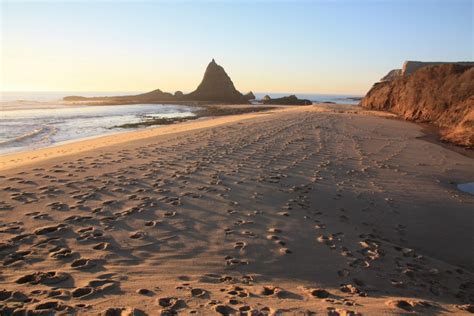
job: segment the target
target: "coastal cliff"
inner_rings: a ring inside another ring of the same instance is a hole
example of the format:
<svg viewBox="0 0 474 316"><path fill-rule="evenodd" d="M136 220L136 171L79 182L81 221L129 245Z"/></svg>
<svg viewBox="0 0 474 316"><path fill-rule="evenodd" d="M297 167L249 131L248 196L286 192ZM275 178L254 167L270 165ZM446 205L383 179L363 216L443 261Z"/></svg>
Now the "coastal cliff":
<svg viewBox="0 0 474 316"><path fill-rule="evenodd" d="M389 111L395 113L408 120L419 122L428 122L440 127L442 139L467 147L474 147L474 65L458 63L424 66L414 70L410 75L397 77L392 80L377 83L373 86L360 103L361 106L371 109ZM411 67L404 67L405 72L413 71Z"/></svg>
<svg viewBox="0 0 474 316"><path fill-rule="evenodd" d="M381 82L387 81L391 81L401 77L407 76L422 68L432 66L437 66L447 64L455 64L469 66L474 66L474 62L463 61L459 62L431 62L409 61L405 61L401 69L394 69L390 71L387 75L380 79Z"/></svg>
<svg viewBox="0 0 474 316"><path fill-rule="evenodd" d="M469 66L474 66L474 62L463 61L455 62L431 62L411 61L405 61L402 67L401 71L401 75L405 76L409 75L413 73L419 69L430 66L437 66L447 64L453 64Z"/></svg>

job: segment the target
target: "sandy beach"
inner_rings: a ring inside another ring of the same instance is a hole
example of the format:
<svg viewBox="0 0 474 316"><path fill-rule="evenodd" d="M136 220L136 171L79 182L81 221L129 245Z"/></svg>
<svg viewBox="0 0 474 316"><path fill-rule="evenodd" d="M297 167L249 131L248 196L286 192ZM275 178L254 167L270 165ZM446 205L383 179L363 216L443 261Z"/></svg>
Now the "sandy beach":
<svg viewBox="0 0 474 316"><path fill-rule="evenodd" d="M474 181L474 160L425 139L419 125L389 118L390 114L341 105L319 105L285 108L264 112L205 119L101 137L49 148L0 157L0 257L3 266L0 270L0 308L2 315L32 311L32 315L159 315L268 314L283 315L322 314L331 315L470 314L474 297L474 236L472 232L473 196L458 191L455 184Z"/></svg>

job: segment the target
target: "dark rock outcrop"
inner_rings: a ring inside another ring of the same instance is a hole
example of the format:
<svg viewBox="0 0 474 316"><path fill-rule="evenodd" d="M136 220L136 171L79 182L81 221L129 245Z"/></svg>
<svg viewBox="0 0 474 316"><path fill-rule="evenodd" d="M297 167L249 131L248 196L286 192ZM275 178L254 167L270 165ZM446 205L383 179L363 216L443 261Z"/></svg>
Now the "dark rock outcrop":
<svg viewBox="0 0 474 316"><path fill-rule="evenodd" d="M408 76L400 77L390 81L376 83L362 100L360 105L369 109L389 111L395 113L408 120L432 123L440 127L442 139L461 145L469 147L474 147L474 66L450 63L438 65L422 67Z"/></svg>
<svg viewBox="0 0 474 316"><path fill-rule="evenodd" d="M203 78L196 90L185 96L189 100L222 102L229 103L238 103L242 102L247 103L247 101L241 93L237 91L232 81L225 71L224 68L217 64L213 58L207 67Z"/></svg>
<svg viewBox="0 0 474 316"><path fill-rule="evenodd" d="M84 101L88 100L93 98L91 98L81 96L67 96L63 98L63 101Z"/></svg>
<svg viewBox="0 0 474 316"><path fill-rule="evenodd" d="M257 99L256 98L252 91L249 92L244 95L244 98L248 101L253 100Z"/></svg>
<svg viewBox="0 0 474 316"><path fill-rule="evenodd" d="M299 99L294 95L287 96L279 98L275 98L273 99L266 95L262 100L263 105L264 104L273 105L310 105L313 103L309 100L305 99Z"/></svg>
<svg viewBox="0 0 474 316"><path fill-rule="evenodd" d="M63 100L73 102L87 102L103 104L125 104L148 103L160 103L164 102L177 103L187 103L196 101L206 103L227 103L231 104L242 103L249 103L249 99L256 99L251 91L245 96L235 89L233 82L222 67L216 63L214 58L207 67L202 81L196 90L189 94L184 94L180 91L176 91L174 95L170 93L162 91L158 89L143 94L124 96L98 97L66 96Z"/></svg>
<svg viewBox="0 0 474 316"><path fill-rule="evenodd" d="M133 96L126 96L123 98L134 98L139 99L145 101L151 101L159 99L164 100L172 100L173 98L173 94L166 92L161 91L160 89L157 89L150 92L145 93Z"/></svg>
<svg viewBox="0 0 474 316"><path fill-rule="evenodd" d="M135 95L121 96L99 97L92 97L72 96L68 96L63 98L64 101L73 101L71 102L85 101L110 103L123 104L146 103L155 103L158 101L162 102L165 101L172 101L176 98L170 93L161 91L160 89L157 89L146 93Z"/></svg>

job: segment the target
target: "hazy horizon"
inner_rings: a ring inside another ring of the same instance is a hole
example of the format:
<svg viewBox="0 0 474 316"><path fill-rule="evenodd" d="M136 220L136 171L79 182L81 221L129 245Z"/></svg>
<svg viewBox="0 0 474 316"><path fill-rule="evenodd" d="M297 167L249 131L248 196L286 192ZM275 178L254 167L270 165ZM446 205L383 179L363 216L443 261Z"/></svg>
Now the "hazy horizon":
<svg viewBox="0 0 474 316"><path fill-rule="evenodd" d="M1 29L2 41L0 90L4 92L95 92L148 91L159 89L169 92L194 90L202 79L205 68L212 58L226 70L239 92L262 91L274 93L363 95L377 81L391 69L400 68L404 60L439 61L472 60L474 51L473 28L473 2L468 0L368 1L353 2L345 1L247 2L208 1L154 2L94 2L26 1L16 2L7 0L1 2Z"/></svg>

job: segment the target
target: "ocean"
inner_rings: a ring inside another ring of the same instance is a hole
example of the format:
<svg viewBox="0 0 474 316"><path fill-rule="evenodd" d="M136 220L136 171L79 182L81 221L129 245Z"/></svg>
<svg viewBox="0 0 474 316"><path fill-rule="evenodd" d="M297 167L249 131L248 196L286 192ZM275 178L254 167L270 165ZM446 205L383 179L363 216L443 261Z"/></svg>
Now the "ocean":
<svg viewBox="0 0 474 316"><path fill-rule="evenodd" d="M136 123L151 118L164 118L187 117L193 116L197 108L180 105L158 104L143 104L100 106L68 105L60 100L65 96L70 95L93 96L110 96L139 94L138 92L0 92L0 155L42 148L82 139L100 136L129 130L117 126L129 123ZM328 102L356 104L358 102L348 98L353 97L345 95L298 94L297 97L309 99L315 102ZM279 97L287 94L267 93L272 97ZM266 93L256 93L257 98L262 98Z"/></svg>
<svg viewBox="0 0 474 316"><path fill-rule="evenodd" d="M272 98L277 98L290 95L291 94L295 94L298 98L303 99L307 99L313 102L313 103L332 102L339 104L350 104L355 105L359 103L358 97L359 98L363 97L359 95L335 94L321 94L291 93L272 93L258 92L254 93L257 99L262 99L265 95L269 95Z"/></svg>

